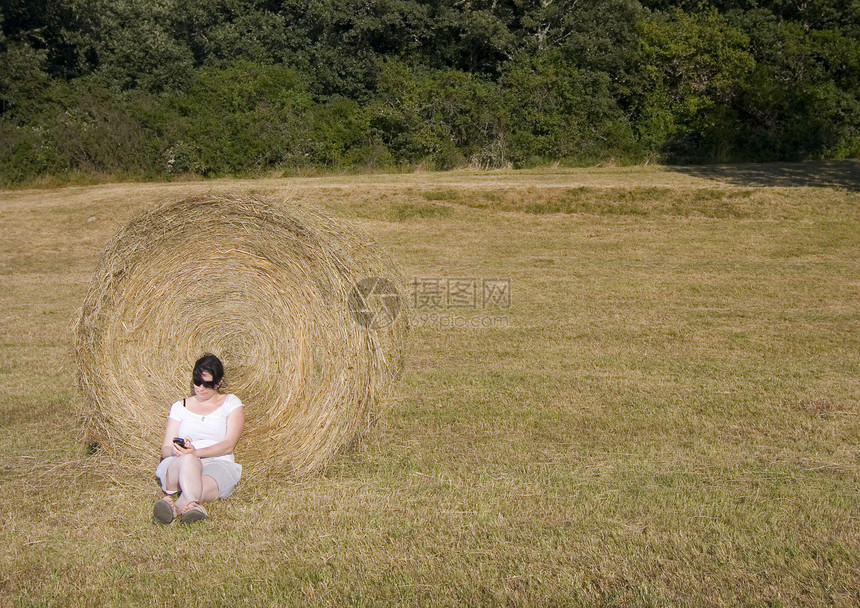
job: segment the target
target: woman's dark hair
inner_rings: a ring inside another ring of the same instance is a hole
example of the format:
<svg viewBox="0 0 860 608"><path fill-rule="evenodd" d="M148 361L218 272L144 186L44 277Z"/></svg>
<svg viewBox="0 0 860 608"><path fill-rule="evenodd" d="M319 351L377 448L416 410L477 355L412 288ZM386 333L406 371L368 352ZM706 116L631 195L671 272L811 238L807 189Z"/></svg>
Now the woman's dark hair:
<svg viewBox="0 0 860 608"><path fill-rule="evenodd" d="M207 388L217 388L223 379L224 373L223 365L219 358L212 353L206 353L196 361L193 372L193 384L199 386L204 386ZM211 382L203 380L203 372L207 372L213 377Z"/></svg>

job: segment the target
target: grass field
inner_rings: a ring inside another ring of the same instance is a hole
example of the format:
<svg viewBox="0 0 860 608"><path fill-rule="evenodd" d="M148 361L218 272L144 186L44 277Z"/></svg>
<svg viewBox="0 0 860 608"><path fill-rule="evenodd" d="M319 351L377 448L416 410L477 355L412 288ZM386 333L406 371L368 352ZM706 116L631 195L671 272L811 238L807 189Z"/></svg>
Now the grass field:
<svg viewBox="0 0 860 608"><path fill-rule="evenodd" d="M860 602L860 203L854 163L698 171L649 167L515 172L382 175L154 184L108 184L0 192L0 606L857 606ZM211 505L212 520L196 527L156 527L149 522L157 490L152 476L86 455L74 413L77 402L70 330L97 258L109 237L143 207L161 199L209 190L251 191L317 203L351 219L391 250L415 283L410 356L398 399L374 431L325 472L306 480L244 481L231 500ZM437 287L510 285L511 298L427 307Z"/></svg>

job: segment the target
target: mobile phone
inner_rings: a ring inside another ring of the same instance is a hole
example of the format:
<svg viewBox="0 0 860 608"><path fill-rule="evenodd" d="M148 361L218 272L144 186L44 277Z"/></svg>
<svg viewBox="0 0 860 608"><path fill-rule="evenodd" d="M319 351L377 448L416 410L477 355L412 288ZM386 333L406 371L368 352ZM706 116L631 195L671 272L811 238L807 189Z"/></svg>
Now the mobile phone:
<svg viewBox="0 0 860 608"><path fill-rule="evenodd" d="M179 437L174 437L173 442L181 447L186 447L185 445L185 441L183 438Z"/></svg>

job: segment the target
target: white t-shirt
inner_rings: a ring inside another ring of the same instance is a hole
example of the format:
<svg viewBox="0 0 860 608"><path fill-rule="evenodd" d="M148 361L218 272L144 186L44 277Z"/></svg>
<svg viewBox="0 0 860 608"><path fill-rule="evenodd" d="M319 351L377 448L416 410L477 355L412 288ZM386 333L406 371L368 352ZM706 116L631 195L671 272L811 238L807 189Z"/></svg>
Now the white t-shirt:
<svg viewBox="0 0 860 608"><path fill-rule="evenodd" d="M226 438L227 422L227 416L234 410L244 406L235 394L228 394L220 407L212 413L202 416L194 413L187 409L181 400L174 403L171 407L169 414L169 418L180 422L177 436L190 439L194 447L198 449L205 448L220 442ZM234 462L234 455L230 454L214 457L220 459Z"/></svg>

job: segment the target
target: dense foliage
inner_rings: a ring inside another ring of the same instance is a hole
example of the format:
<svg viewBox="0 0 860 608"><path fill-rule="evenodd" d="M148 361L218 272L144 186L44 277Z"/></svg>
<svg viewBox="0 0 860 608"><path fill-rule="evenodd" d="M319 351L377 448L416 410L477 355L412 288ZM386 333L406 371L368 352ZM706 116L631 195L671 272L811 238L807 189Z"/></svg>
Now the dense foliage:
<svg viewBox="0 0 860 608"><path fill-rule="evenodd" d="M42 177L99 174L160 179L180 174L233 175L323 167L339 169L408 166L433 168L527 166L550 162L581 163L654 159L680 162L860 157L860 0L728 0L724 1L550 0L89 0L1 0L0 13L0 184L14 185Z"/></svg>

